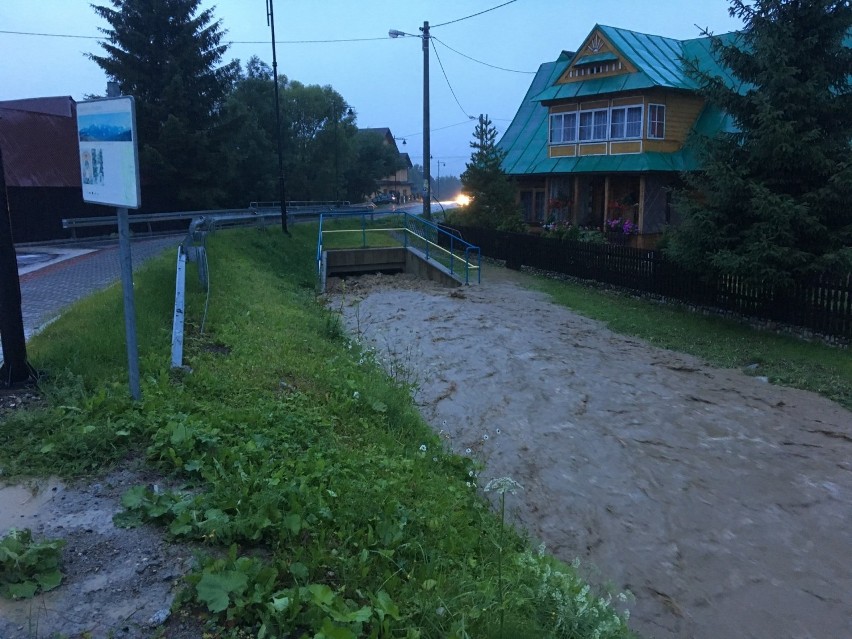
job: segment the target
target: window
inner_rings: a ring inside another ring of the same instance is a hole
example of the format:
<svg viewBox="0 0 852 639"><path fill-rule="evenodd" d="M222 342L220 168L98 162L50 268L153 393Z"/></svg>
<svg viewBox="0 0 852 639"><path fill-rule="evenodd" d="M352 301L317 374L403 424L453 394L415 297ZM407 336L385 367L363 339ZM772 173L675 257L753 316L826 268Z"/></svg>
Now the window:
<svg viewBox="0 0 852 639"><path fill-rule="evenodd" d="M619 107L613 108L611 112L610 139L631 139L640 138L642 133L642 106L629 106L627 107Z"/></svg>
<svg viewBox="0 0 852 639"><path fill-rule="evenodd" d="M551 144L559 144L576 142L577 136L577 115L575 111L568 113L559 113L550 115L550 140Z"/></svg>
<svg viewBox="0 0 852 639"><path fill-rule="evenodd" d="M578 137L581 142L590 141L606 140L608 131L608 109L597 110L581 111L579 118Z"/></svg>
<svg viewBox="0 0 852 639"><path fill-rule="evenodd" d="M648 108L648 138L653 139L664 139L665 135L665 105L651 104Z"/></svg>

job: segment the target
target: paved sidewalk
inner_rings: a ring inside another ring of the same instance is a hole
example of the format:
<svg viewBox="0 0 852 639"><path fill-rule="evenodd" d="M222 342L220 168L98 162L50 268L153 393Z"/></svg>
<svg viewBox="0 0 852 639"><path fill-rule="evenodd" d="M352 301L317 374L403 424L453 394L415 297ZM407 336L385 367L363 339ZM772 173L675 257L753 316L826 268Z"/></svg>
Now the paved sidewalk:
<svg viewBox="0 0 852 639"><path fill-rule="evenodd" d="M71 304L120 280L119 250L117 239L95 243L84 243L72 246L18 247L17 253L47 254L48 259L40 263L27 263L19 268L19 274L22 298L22 310L25 333L27 339L56 318ZM132 242L131 253L134 269L138 268L145 261L166 251L173 252L185 236L184 234L165 237L136 239Z"/></svg>

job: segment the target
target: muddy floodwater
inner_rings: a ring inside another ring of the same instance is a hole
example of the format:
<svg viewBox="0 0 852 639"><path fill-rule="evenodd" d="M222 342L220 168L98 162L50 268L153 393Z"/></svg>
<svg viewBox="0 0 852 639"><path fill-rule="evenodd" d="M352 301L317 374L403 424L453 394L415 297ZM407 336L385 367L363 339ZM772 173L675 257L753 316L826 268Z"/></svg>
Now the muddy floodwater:
<svg viewBox="0 0 852 639"><path fill-rule="evenodd" d="M663 639L780 638L810 639L852 637L852 413L812 393L775 386L739 371L713 368L699 360L609 332L603 324L577 315L524 286L526 276L494 267L485 270L482 285L451 290L404 276L354 278L328 295L330 307L341 310L350 333L374 345L380 356L417 383L416 399L427 422L446 435L449 447L462 454L467 449L485 464L480 486L495 476L511 476L525 487L511 503L513 519L564 561L579 557L590 579L634 593L630 625L645 636Z"/></svg>

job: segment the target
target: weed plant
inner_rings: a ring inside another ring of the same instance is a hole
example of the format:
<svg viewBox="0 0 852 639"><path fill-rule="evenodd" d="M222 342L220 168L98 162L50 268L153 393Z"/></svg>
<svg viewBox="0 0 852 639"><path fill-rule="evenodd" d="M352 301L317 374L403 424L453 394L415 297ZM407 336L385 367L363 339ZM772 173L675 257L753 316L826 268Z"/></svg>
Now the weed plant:
<svg viewBox="0 0 852 639"><path fill-rule="evenodd" d="M128 400L118 287L80 304L30 343L33 364L49 371L49 408L13 417L0 427L0 467L5 475L60 473L70 477L103 472L137 454L182 488L162 492L138 485L123 496L124 511L115 518L119 526L156 522L174 539L198 542L208 551L188 579L179 604L206 617L210 636L236 636L240 631L261 637L404 638L612 638L632 636L611 601L594 595L573 569L537 551L493 513L469 480L475 469L472 459L448 453L418 414L404 378L391 379L372 356L342 332L339 322L314 294L316 225L295 225L289 238L272 228L222 232L209 239L211 297L204 334L197 331L205 301L200 288L188 291L185 371L169 371L173 259L158 259L136 276L143 401Z"/></svg>

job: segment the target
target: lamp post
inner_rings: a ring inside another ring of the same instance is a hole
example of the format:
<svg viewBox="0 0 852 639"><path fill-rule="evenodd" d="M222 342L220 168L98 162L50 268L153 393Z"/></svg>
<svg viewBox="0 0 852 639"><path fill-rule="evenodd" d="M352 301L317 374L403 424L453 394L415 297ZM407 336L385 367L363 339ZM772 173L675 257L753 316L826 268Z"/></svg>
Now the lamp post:
<svg viewBox="0 0 852 639"><path fill-rule="evenodd" d="M431 173L430 160L430 129L429 92L429 44L430 34L428 21L424 21L423 27L420 28L422 41L423 61L423 143L424 181L423 188L425 193L422 217L427 220L431 220L431 188L430 177ZM389 37L394 38L413 35L392 28L388 33Z"/></svg>
<svg viewBox="0 0 852 639"><path fill-rule="evenodd" d="M397 205L401 204L403 203L401 195L399 192L397 182L398 184L398 178L399 170L398 168L394 174L394 186L398 201L397 200ZM394 141L401 141L403 145L408 145L405 138L393 136Z"/></svg>
<svg viewBox="0 0 852 639"><path fill-rule="evenodd" d="M437 171L436 190L436 200L440 203L440 171L441 165L446 166L446 162L441 161L436 159L437 167Z"/></svg>

